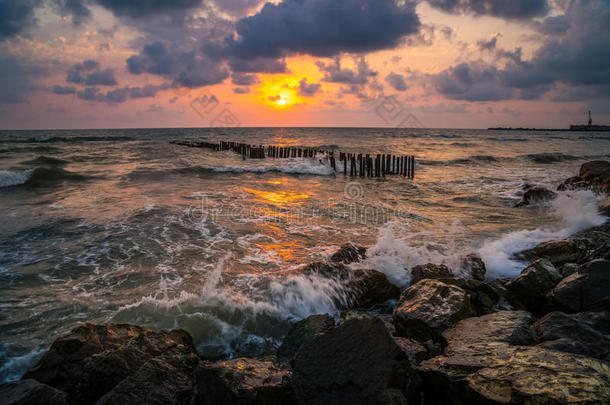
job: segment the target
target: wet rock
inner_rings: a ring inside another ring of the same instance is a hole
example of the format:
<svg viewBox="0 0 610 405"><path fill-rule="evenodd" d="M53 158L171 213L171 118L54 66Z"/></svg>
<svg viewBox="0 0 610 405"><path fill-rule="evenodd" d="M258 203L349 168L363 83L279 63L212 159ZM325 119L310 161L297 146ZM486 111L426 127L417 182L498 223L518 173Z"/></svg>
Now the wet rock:
<svg viewBox="0 0 610 405"><path fill-rule="evenodd" d="M453 277L453 274L447 266L443 265L439 265L428 263L429 264L414 266L411 270L411 285L415 284L421 280L426 279L431 279L448 278Z"/></svg>
<svg viewBox="0 0 610 405"><path fill-rule="evenodd" d="M596 311L607 310L610 306L610 260L599 259L586 263L578 268L576 273L563 279L547 296L547 302L549 307L569 313L594 310Z"/></svg>
<svg viewBox="0 0 610 405"><path fill-rule="evenodd" d="M573 354L550 350L536 346L514 346L500 342L459 345L448 348L443 355L420 363L420 369L423 380L423 388L426 404L511 404L515 403L530 404L562 404L569 403L592 404L608 403L610 399L610 367L602 361Z"/></svg>
<svg viewBox="0 0 610 405"><path fill-rule="evenodd" d="M606 197L606 198L599 202L598 203L599 211L602 215L610 217L610 197Z"/></svg>
<svg viewBox="0 0 610 405"><path fill-rule="evenodd" d="M314 338L315 336L326 332L336 325L332 316L326 314L324 315L313 315L294 324L282 343L278 350L278 357L282 360L287 360L292 359L302 344Z"/></svg>
<svg viewBox="0 0 610 405"><path fill-rule="evenodd" d="M337 403L354 404L419 404L419 376L411 364L409 357L391 335L383 321L377 317L349 319L326 333L315 337L300 348L293 362L293 386L299 403L328 405Z"/></svg>
<svg viewBox="0 0 610 405"><path fill-rule="evenodd" d="M471 312L473 316L483 315L493 312L496 308L500 297L496 291L490 286L482 281L460 278L444 278L438 280L444 283L454 285L461 288L467 292L470 296L469 298L471 307Z"/></svg>
<svg viewBox="0 0 610 405"><path fill-rule="evenodd" d="M425 279L410 287L403 292L393 314L397 335L413 338L423 342L431 339L437 341L442 340L442 332L460 320L470 316L471 310L469 295L461 288L435 280Z"/></svg>
<svg viewBox="0 0 610 405"><path fill-rule="evenodd" d="M521 199L514 207L520 207L532 205L552 200L558 195L554 192L543 187L534 187L527 190L523 195Z"/></svg>
<svg viewBox="0 0 610 405"><path fill-rule="evenodd" d="M265 361L249 358L238 358L217 363L202 362L194 372L196 390L194 396L193 404L260 405L278 405L297 404L291 384L291 371L284 366L269 361Z"/></svg>
<svg viewBox="0 0 610 405"><path fill-rule="evenodd" d="M366 258L366 248L349 244L345 244L335 253L331 256L330 261L335 262L346 264L358 262Z"/></svg>
<svg viewBox="0 0 610 405"><path fill-rule="evenodd" d="M531 314L525 311L501 311L499 312L479 317L468 318L458 322L456 326L443 332L444 337L448 343L449 348L456 346L464 346L475 344L497 342L506 343L510 345L522 345L526 346L538 344L538 338L532 326L535 320Z"/></svg>
<svg viewBox="0 0 610 405"><path fill-rule="evenodd" d="M25 373L24 379L31 378L67 393L75 403L92 403L116 388L115 392L104 399L104 403L147 403L145 397L136 398L124 391L138 386L138 392L147 392L151 395L158 395L168 404L188 403L190 378L189 377L199 360L190 336L187 332L180 330L170 331L154 331L146 328L125 324L110 324L102 325L86 324L72 330L69 334L56 340L34 368ZM164 395L169 390L173 391L168 395Z"/></svg>
<svg viewBox="0 0 610 405"><path fill-rule="evenodd" d="M521 274L506 284L506 288L522 303L525 308L534 313L540 313L544 310L545 296L561 279L561 275L556 269L551 262L545 259L539 259L523 270Z"/></svg>
<svg viewBox="0 0 610 405"><path fill-rule="evenodd" d="M540 346L551 349L556 350L583 355L594 358L605 359L610 352L610 339L600 332L574 317L561 312L551 312L536 322L533 326L537 333L541 342Z"/></svg>
<svg viewBox="0 0 610 405"><path fill-rule="evenodd" d="M556 240L543 243L532 249L521 252L520 256L532 260L540 259L542 258L547 259L556 266L560 266L566 263L577 263L587 255L587 241L583 239L578 239L568 238L570 239Z"/></svg>
<svg viewBox="0 0 610 405"><path fill-rule="evenodd" d="M609 191L610 183L610 161L599 161L593 161L585 163L580 167L579 177L585 182L592 184L596 188L607 193Z"/></svg>
<svg viewBox="0 0 610 405"><path fill-rule="evenodd" d="M4 405L66 405L70 404L67 395L63 392L44 384L42 384L32 379L24 379L24 380L7 383L0 385L0 402Z"/></svg>
<svg viewBox="0 0 610 405"><path fill-rule="evenodd" d="M561 191L576 190L591 188L591 184L584 181L579 176L575 176L567 179L561 184L557 187L557 191Z"/></svg>
<svg viewBox="0 0 610 405"><path fill-rule="evenodd" d="M486 268L485 264L482 259L478 255L474 254L470 254L461 259L461 267L463 271L471 278L475 280L484 281L486 272Z"/></svg>
<svg viewBox="0 0 610 405"><path fill-rule="evenodd" d="M575 263L566 263L560 267L560 272L563 278L567 277L575 273L576 273L577 269L578 269L579 265Z"/></svg>
<svg viewBox="0 0 610 405"><path fill-rule="evenodd" d="M400 289L388 281L384 273L379 272L375 270L363 269L353 270L343 264L335 263L314 262L307 266L303 271L304 274L318 274L325 277L337 279L346 286L346 290L348 297L348 303L350 308L369 308L375 305L390 300L397 299L400 294Z"/></svg>
<svg viewBox="0 0 610 405"><path fill-rule="evenodd" d="M606 311L596 312L590 311L580 312L581 313L572 314L571 317L606 335L610 335L610 312Z"/></svg>

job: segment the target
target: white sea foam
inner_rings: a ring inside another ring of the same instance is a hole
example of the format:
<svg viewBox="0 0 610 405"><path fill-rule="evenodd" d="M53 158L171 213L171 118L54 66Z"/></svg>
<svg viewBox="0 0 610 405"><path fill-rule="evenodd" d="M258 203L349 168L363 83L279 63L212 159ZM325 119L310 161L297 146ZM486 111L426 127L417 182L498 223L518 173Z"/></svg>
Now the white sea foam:
<svg viewBox="0 0 610 405"><path fill-rule="evenodd" d="M0 170L0 188L13 186L25 184L29 179L34 171L34 169L30 169L26 170Z"/></svg>
<svg viewBox="0 0 610 405"><path fill-rule="evenodd" d="M603 224L607 219L599 214L595 195L589 191L561 193L550 205L561 221L560 227L513 231L497 239L486 241L478 251L488 268L487 276L492 278L505 277L514 277L523 269L524 263L513 259L514 254L533 247L540 243L551 240L565 238L575 233L585 229Z"/></svg>
<svg viewBox="0 0 610 405"><path fill-rule="evenodd" d="M260 164L252 165L249 161L245 161L245 165L233 166L223 166L201 165L200 167L204 169L220 173L224 172L241 173L247 172L256 173L279 172L289 174L305 174L325 176L333 175L334 171L329 165L322 163L318 160L310 159L288 159L279 164L276 160L261 161ZM266 162L273 162L273 164L269 164Z"/></svg>

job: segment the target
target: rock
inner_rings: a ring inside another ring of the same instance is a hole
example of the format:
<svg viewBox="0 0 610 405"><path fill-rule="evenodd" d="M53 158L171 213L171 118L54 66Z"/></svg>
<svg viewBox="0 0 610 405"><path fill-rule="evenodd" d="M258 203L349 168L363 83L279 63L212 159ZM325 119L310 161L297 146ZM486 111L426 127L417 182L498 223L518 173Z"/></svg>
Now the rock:
<svg viewBox="0 0 610 405"><path fill-rule="evenodd" d="M461 259L461 269L474 280L484 281L486 272L486 268L485 264L482 259L478 255L474 254L470 254Z"/></svg>
<svg viewBox="0 0 610 405"><path fill-rule="evenodd" d="M369 308L375 305L390 300L397 299L400 294L400 289L388 281L385 274L374 270L364 269L353 270L342 264L332 263L314 262L307 266L303 271L304 274L318 274L328 278L333 278L341 281L346 287L348 298L348 306L351 308ZM341 302L336 303L341 306Z"/></svg>
<svg viewBox="0 0 610 405"><path fill-rule="evenodd" d="M72 330L69 334L56 340L34 368L26 372L23 379L31 378L67 393L75 403L92 403L114 389L118 390L104 399L103 403L147 403L147 397L135 398L124 390L133 389L138 385L138 392L158 396L167 404L187 403L190 396L190 374L197 364L199 359L189 334L183 330L167 331L154 331L146 328L125 324L110 324L102 325L86 324Z"/></svg>
<svg viewBox="0 0 610 405"><path fill-rule="evenodd" d="M596 188L607 193L609 191L610 183L610 161L599 161L594 161L585 163L580 167L579 177L585 182L592 184Z"/></svg>
<svg viewBox="0 0 610 405"><path fill-rule="evenodd" d="M431 263L427 263L429 264L414 266L411 270L411 285L415 284L421 280L426 279L431 279L448 278L453 277L453 274L446 265L436 265Z"/></svg>
<svg viewBox="0 0 610 405"><path fill-rule="evenodd" d="M278 357L283 360L288 360L292 359L302 344L314 338L315 336L326 332L336 325L332 316L326 314L324 315L313 315L294 324L278 349Z"/></svg>
<svg viewBox="0 0 610 405"><path fill-rule="evenodd" d="M534 345L538 343L538 338L532 326L535 320L530 313L523 311L503 311L479 317L468 318L458 322L456 326L442 333L448 344L449 349L455 346L465 346L475 344L495 342L502 342L511 345Z"/></svg>
<svg viewBox="0 0 610 405"><path fill-rule="evenodd" d="M557 187L557 191L561 191L576 190L591 188L591 184L584 181L579 176L575 176L567 179L561 184Z"/></svg>
<svg viewBox="0 0 610 405"><path fill-rule="evenodd" d="M437 341L442 339L441 333L460 320L470 316L471 308L468 294L461 288L435 280L425 279L410 287L403 292L393 314L397 335L416 339L423 342L431 339Z"/></svg>
<svg viewBox="0 0 610 405"><path fill-rule="evenodd" d="M555 309L570 313L593 310L597 311L606 310L610 307L610 260L599 259L587 263L579 267L576 273L563 279L553 290L548 293L547 298L548 306Z"/></svg>
<svg viewBox="0 0 610 405"><path fill-rule="evenodd" d="M598 206L600 214L610 217L610 197L607 197L599 202L598 201Z"/></svg>
<svg viewBox="0 0 610 405"><path fill-rule="evenodd" d="M541 341L540 346L550 349L583 355L594 358L605 359L610 352L610 339L586 324L571 316L561 312L551 312L536 322L533 326Z"/></svg>
<svg viewBox="0 0 610 405"><path fill-rule="evenodd" d="M346 264L358 262L366 258L366 248L349 244L345 244L335 253L331 256L330 261L335 262Z"/></svg>
<svg viewBox="0 0 610 405"><path fill-rule="evenodd" d="M70 403L65 393L47 385L38 382L32 379L25 379L19 381L11 382L0 385L0 402L4 405L68 405Z"/></svg>
<svg viewBox="0 0 610 405"><path fill-rule="evenodd" d="M520 207L527 206L553 200L557 195L556 193L543 187L534 187L527 190L523 195L521 199L514 207Z"/></svg>
<svg viewBox="0 0 610 405"><path fill-rule="evenodd" d="M537 246L532 249L521 252L520 256L532 260L544 258L549 260L554 266L560 266L566 263L577 263L586 256L588 250L586 240L582 239L571 239L555 240L543 243Z"/></svg>
<svg viewBox="0 0 610 405"><path fill-rule="evenodd" d="M580 312L581 313L572 314L571 317L606 335L610 335L610 312L607 311L597 312L590 311Z"/></svg>
<svg viewBox="0 0 610 405"><path fill-rule="evenodd" d="M488 314L494 311L500 298L497 292L490 286L482 281L460 278L444 278L438 280L444 283L454 285L461 288L467 292L470 296L471 311L473 316Z"/></svg>
<svg viewBox="0 0 610 405"><path fill-rule="evenodd" d="M575 263L566 263L560 267L560 272L563 278L567 277L575 273L576 273L577 269L579 265Z"/></svg>
<svg viewBox="0 0 610 405"><path fill-rule="evenodd" d="M194 396L193 404L260 405L272 405L297 404L291 384L291 372L284 366L276 364L270 361L264 361L248 358L238 358L217 363L202 362L194 372L196 390Z"/></svg>
<svg viewBox="0 0 610 405"><path fill-rule="evenodd" d="M539 259L523 270L520 275L515 278L506 285L506 288L523 304L525 308L534 313L540 313L543 309L545 301L545 296L561 279L561 275L556 269L551 262L545 259Z"/></svg>
<svg viewBox="0 0 610 405"><path fill-rule="evenodd" d="M419 404L419 377L408 356L392 337L383 321L377 317L350 319L324 334L316 336L301 347L293 362L293 386L299 403L328 405L341 403L350 404Z"/></svg>
<svg viewBox="0 0 610 405"><path fill-rule="evenodd" d="M573 354L550 350L536 346L512 346L506 343L494 342L468 345L457 345L447 349L443 355L420 363L424 395L426 404L564 404L568 403L589 404L601 404L610 402L610 367L601 361Z"/></svg>

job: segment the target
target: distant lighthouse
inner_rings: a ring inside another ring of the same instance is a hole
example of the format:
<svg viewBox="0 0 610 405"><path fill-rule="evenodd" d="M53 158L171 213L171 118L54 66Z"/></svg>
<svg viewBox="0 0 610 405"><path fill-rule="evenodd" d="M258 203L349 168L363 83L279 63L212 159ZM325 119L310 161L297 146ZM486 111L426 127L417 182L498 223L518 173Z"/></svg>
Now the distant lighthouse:
<svg viewBox="0 0 610 405"><path fill-rule="evenodd" d="M589 110L589 116L588 125L590 126L592 125L592 121L591 110Z"/></svg>

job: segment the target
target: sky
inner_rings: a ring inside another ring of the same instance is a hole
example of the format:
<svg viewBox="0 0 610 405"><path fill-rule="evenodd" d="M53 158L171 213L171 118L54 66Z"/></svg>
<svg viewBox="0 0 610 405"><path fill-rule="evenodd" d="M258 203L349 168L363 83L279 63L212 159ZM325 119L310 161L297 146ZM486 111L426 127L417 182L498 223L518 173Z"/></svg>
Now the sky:
<svg viewBox="0 0 610 405"><path fill-rule="evenodd" d="M250 126L483 128L499 126L558 128L587 122L587 110L593 110L593 123L610 124L610 0L276 0L267 2L258 0L0 0L0 129L37 129Z"/></svg>

